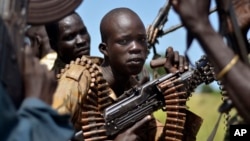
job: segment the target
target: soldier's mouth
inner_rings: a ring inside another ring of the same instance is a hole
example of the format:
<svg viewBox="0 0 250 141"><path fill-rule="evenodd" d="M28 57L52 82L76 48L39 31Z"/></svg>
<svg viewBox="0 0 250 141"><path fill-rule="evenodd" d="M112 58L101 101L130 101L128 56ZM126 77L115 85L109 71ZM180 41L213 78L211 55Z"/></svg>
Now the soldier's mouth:
<svg viewBox="0 0 250 141"><path fill-rule="evenodd" d="M127 62L128 64L135 65L139 65L144 64L144 59L140 58L131 58L133 59L129 59Z"/></svg>

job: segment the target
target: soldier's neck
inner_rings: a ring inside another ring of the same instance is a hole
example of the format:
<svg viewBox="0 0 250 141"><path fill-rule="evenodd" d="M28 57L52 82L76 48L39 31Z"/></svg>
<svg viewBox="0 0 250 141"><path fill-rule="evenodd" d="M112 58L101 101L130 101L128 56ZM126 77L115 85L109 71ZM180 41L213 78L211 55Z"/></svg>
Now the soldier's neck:
<svg viewBox="0 0 250 141"><path fill-rule="evenodd" d="M110 66L104 66L102 65L101 67L103 75L103 76L106 80L111 88L115 93L118 97L122 94L123 94L125 90L127 90L132 87L134 83L131 83L131 79L130 77L132 76L125 76L120 74L114 73L114 72L111 68Z"/></svg>

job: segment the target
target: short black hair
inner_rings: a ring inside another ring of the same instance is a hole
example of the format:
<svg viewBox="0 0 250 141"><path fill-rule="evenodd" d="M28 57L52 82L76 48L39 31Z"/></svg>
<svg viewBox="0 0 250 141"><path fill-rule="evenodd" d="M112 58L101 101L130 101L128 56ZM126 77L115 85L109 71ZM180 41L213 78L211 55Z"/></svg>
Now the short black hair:
<svg viewBox="0 0 250 141"><path fill-rule="evenodd" d="M57 52L58 48L57 50L57 46L56 44L58 40L59 27L58 22L53 22L55 23L50 23L45 25L45 27L49 40L49 41L51 48Z"/></svg>
<svg viewBox="0 0 250 141"><path fill-rule="evenodd" d="M109 34L109 29L108 29L105 27L109 24L108 22L113 20L113 18L118 16L124 13L135 16L137 16L139 20L141 20L137 13L136 13L132 10L130 8L124 7L117 7L119 8L115 8L111 10L103 16L102 20L101 18L100 26L99 29L100 27L101 38L102 42L106 43L110 33Z"/></svg>
<svg viewBox="0 0 250 141"><path fill-rule="evenodd" d="M58 51L57 46L58 39L59 27L59 21L66 17L70 15L75 14L80 17L80 15L76 12L74 11L70 13L61 19L55 22L51 23L45 25L46 32L47 32L51 48L57 52Z"/></svg>

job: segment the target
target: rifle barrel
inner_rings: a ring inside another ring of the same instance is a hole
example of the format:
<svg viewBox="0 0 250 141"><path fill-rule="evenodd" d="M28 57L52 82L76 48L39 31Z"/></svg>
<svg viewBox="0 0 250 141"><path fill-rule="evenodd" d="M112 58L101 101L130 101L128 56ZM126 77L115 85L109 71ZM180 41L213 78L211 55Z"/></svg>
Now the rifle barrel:
<svg viewBox="0 0 250 141"><path fill-rule="evenodd" d="M161 36L165 35L174 31L184 26L183 25L181 22L180 24L179 24L172 26L168 29L162 32L162 35L159 36ZM216 10L217 12L217 8L216 7L212 8L209 12L209 14L211 14L215 12Z"/></svg>

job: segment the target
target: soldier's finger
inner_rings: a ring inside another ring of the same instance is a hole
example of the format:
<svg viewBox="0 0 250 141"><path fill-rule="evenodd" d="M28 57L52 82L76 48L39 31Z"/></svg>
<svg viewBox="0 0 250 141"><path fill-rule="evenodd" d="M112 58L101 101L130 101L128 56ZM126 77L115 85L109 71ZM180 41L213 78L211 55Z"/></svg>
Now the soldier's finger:
<svg viewBox="0 0 250 141"><path fill-rule="evenodd" d="M31 73L32 73L33 69L32 69L34 65L34 60L32 52L32 48L31 50L30 46L26 46L23 50L23 65L24 73L28 74Z"/></svg>
<svg viewBox="0 0 250 141"><path fill-rule="evenodd" d="M185 56L183 62L184 60L184 71L190 70L189 69L189 63L187 59L186 58Z"/></svg>
<svg viewBox="0 0 250 141"><path fill-rule="evenodd" d="M129 129L129 132L132 132L136 131L136 130L147 122L151 120L152 118L152 116L151 115L147 115L147 116L143 118L143 119L139 121Z"/></svg>
<svg viewBox="0 0 250 141"><path fill-rule="evenodd" d="M165 57L168 57L172 55L173 53L173 48L171 46L167 48L165 55Z"/></svg>
<svg viewBox="0 0 250 141"><path fill-rule="evenodd" d="M184 72L184 58L185 57L181 56L179 58L179 70L180 72Z"/></svg>
<svg viewBox="0 0 250 141"><path fill-rule="evenodd" d="M178 64L179 62L179 57L180 59L179 54L179 53L180 52L176 51L174 53L174 63Z"/></svg>

